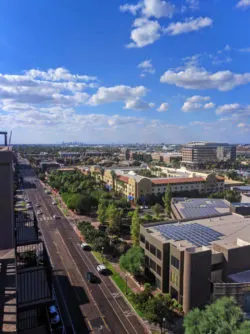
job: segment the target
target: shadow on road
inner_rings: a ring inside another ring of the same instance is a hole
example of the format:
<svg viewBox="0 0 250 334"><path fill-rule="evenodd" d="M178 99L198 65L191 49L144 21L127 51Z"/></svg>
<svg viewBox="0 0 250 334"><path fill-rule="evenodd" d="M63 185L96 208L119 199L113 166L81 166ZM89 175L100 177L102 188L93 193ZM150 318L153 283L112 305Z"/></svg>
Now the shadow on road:
<svg viewBox="0 0 250 334"><path fill-rule="evenodd" d="M72 286L67 276L63 275L62 272L58 273L54 270L54 277L59 283L61 288L61 292L56 285L56 294L58 299L63 319L68 319L67 323L65 323L66 328L70 328L69 327L72 320L75 332L80 333L90 333L85 321L86 321L80 309L80 306L90 302L84 289L78 286ZM71 322L69 319L68 313L70 314Z"/></svg>

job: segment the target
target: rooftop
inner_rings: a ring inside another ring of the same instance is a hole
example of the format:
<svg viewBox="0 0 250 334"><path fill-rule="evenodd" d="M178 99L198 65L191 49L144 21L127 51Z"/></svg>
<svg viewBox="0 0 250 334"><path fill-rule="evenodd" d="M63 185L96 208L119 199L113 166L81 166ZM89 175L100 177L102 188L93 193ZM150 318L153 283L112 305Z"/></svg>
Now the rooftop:
<svg viewBox="0 0 250 334"><path fill-rule="evenodd" d="M181 218L185 219L202 218L214 216L218 216L230 213L230 203L225 200L220 199L198 198L200 199L192 198L173 198L172 204L175 208L179 214Z"/></svg>
<svg viewBox="0 0 250 334"><path fill-rule="evenodd" d="M195 248L195 252L201 247L212 248L212 244L215 243L225 248L233 248L245 245L250 244L250 218L244 218L243 216L236 214L203 219L199 219L180 223L168 223L157 225L158 224L152 225L147 229L150 234L164 242L170 241L178 247L184 246L184 248Z"/></svg>
<svg viewBox="0 0 250 334"><path fill-rule="evenodd" d="M153 185L166 184L170 184L187 183L192 183L201 182L205 182L204 178L197 177L195 178L166 178L152 179L152 183Z"/></svg>

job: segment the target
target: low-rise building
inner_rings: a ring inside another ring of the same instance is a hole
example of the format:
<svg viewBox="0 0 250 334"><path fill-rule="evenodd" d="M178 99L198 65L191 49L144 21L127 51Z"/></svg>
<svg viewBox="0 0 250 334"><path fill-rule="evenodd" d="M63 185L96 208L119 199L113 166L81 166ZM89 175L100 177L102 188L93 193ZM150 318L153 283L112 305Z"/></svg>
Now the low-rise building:
<svg viewBox="0 0 250 334"><path fill-rule="evenodd" d="M171 202L171 206L172 212L173 217L178 220L183 219L192 219L203 218L219 216L227 214L231 214L231 209L230 204L227 200L221 199L199 198L173 198Z"/></svg>
<svg viewBox="0 0 250 334"><path fill-rule="evenodd" d="M238 274L250 270L250 219L236 214L224 216L181 222L145 224L140 226L140 245L145 253L145 272L154 277L156 286L164 293L170 293L183 307L185 314L194 307L202 307L214 299L225 295L234 296L241 303L243 308L246 312L250 312L250 279L245 282L238 283L237 288L232 280L232 275Z"/></svg>

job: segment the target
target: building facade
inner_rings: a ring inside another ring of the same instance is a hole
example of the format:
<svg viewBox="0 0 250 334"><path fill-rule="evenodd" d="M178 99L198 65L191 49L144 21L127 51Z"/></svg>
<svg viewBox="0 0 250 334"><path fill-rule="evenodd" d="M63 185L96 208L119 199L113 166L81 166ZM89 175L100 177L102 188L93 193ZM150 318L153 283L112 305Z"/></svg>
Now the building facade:
<svg viewBox="0 0 250 334"><path fill-rule="evenodd" d="M239 295L234 296L245 303L242 308L246 309L250 307L250 258L248 255L250 250L250 219L242 217L238 215L227 215L223 216L184 222L159 224L149 224L141 225L140 230L140 245L145 253L145 272L151 274L155 279L155 284L163 293L168 293L180 303L183 307L185 314L194 307L202 307L213 299L219 297L219 285L227 286L223 295L233 295L235 287L229 284L233 282L231 275L238 275L249 270L249 276L241 283L248 286L248 290L246 291L238 285ZM243 299L242 294L245 294Z"/></svg>
<svg viewBox="0 0 250 334"><path fill-rule="evenodd" d="M182 163L190 167L198 168L203 166L207 164L211 164L224 161L236 161L236 145L232 145L224 143L219 143L197 142L191 142L184 146L182 150Z"/></svg>

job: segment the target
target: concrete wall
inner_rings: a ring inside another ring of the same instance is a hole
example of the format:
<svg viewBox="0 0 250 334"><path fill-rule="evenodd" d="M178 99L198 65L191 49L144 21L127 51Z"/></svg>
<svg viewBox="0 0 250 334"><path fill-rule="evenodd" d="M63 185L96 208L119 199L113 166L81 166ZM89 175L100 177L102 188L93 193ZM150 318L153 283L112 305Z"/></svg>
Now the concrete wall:
<svg viewBox="0 0 250 334"><path fill-rule="evenodd" d="M184 264L183 287L183 309L185 313L186 313L194 307L201 307L205 304L209 302L211 293L210 286L210 278L211 274L210 270L211 262L211 250L194 253L185 251L184 258Z"/></svg>
<svg viewBox="0 0 250 334"><path fill-rule="evenodd" d="M13 192L13 168L12 170L13 153L10 151L0 151L0 250L12 248L13 246L13 229L14 215Z"/></svg>

